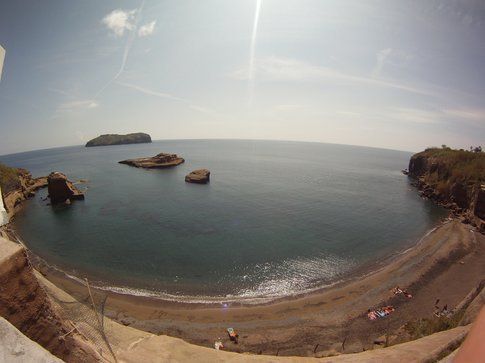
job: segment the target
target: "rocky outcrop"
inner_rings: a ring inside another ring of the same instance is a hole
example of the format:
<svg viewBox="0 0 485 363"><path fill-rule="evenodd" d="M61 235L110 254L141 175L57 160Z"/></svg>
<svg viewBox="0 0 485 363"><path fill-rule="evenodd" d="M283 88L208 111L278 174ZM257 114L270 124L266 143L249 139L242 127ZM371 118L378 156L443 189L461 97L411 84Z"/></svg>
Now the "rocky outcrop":
<svg viewBox="0 0 485 363"><path fill-rule="evenodd" d="M453 215L459 218L464 222L476 226L481 232L485 234L485 153L476 153L462 150L440 149L435 148L426 150L411 157L409 164L409 177L413 178L413 183L418 189L421 196L430 199L451 210Z"/></svg>
<svg viewBox="0 0 485 363"><path fill-rule="evenodd" d="M175 154L164 153L160 153L153 157L149 157L133 159L123 160L118 163L129 165L134 167L151 169L158 168L165 168L177 166L185 161L184 159Z"/></svg>
<svg viewBox="0 0 485 363"><path fill-rule="evenodd" d="M150 135L143 133L132 133L124 135L112 134L107 134L101 135L87 142L85 146L88 147L103 146L118 145L127 144L148 143L152 142Z"/></svg>
<svg viewBox="0 0 485 363"><path fill-rule="evenodd" d="M13 216L20 206L21 202L29 198L33 197L38 189L43 188L47 186L47 177L33 178L31 174L25 169L16 169L16 178L15 182L10 184L10 187L5 188L2 186L3 197L5 209L7 210L9 218Z"/></svg>
<svg viewBox="0 0 485 363"><path fill-rule="evenodd" d="M73 200L84 200L84 194L75 187L72 182L69 181L65 175L59 172L52 172L47 178L49 198L50 198L52 204L69 203Z"/></svg>
<svg viewBox="0 0 485 363"><path fill-rule="evenodd" d="M185 177L185 181L190 183L205 184L209 182L210 178L210 171L206 169L198 169L200 170L195 170L190 173Z"/></svg>

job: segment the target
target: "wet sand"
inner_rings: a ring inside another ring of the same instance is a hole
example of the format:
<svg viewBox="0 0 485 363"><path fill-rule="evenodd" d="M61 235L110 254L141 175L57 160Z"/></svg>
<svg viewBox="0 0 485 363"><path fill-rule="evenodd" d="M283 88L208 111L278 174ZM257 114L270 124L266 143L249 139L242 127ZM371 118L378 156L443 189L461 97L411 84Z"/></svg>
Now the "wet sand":
<svg viewBox="0 0 485 363"><path fill-rule="evenodd" d="M119 322L141 330L178 337L192 343L212 347L217 338L222 338L228 350L267 354L312 356L322 351L355 352L373 348L373 341L388 331L394 331L407 322L416 318L432 316L435 301L439 298L442 305L447 304L451 310L485 277L485 236L473 231L470 226L454 220L447 221L421 239L417 245L399 255L384 261L370 273L356 276L332 286L306 295L290 297L259 305L250 305L192 304L172 302L153 298L133 296L93 289L99 300L106 295L105 314ZM87 287L50 268L40 268L41 272L52 282L80 300L87 297ZM390 317L372 322L366 318L367 309L391 304L397 309ZM239 344L230 343L225 332L226 327L234 327L240 335ZM390 290L397 285L410 291L413 295L412 299L393 295Z"/></svg>

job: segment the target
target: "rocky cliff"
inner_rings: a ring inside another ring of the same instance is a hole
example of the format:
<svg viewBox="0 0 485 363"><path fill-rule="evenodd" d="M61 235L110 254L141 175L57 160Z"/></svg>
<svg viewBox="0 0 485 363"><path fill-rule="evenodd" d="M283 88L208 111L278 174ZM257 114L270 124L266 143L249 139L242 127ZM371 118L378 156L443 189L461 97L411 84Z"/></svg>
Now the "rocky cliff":
<svg viewBox="0 0 485 363"><path fill-rule="evenodd" d="M112 134L107 134L101 135L87 142L85 146L87 147L102 146L118 145L125 144L150 143L152 142L150 135L143 133L132 133L124 135Z"/></svg>
<svg viewBox="0 0 485 363"><path fill-rule="evenodd" d="M459 217L465 222L476 226L481 232L485 233L485 153L460 150L454 150L447 148L431 148L412 156L409 163L409 175L414 181L422 196L433 200L439 204L451 210L454 215Z"/></svg>
<svg viewBox="0 0 485 363"><path fill-rule="evenodd" d="M83 337L75 331L70 323L62 319L49 299L45 291L36 278L27 258L26 251L19 245L0 237L0 315L7 320L25 335L45 348L58 357L69 362L99 362L98 355Z"/></svg>

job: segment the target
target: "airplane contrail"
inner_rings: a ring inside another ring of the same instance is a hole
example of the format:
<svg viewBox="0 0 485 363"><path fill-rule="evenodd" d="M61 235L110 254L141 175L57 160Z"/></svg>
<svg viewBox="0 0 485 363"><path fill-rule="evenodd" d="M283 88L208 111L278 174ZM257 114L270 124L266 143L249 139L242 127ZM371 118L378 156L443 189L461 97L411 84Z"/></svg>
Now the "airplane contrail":
<svg viewBox="0 0 485 363"><path fill-rule="evenodd" d="M142 2L140 6L136 12L136 16L134 25L132 30L128 37L123 54L122 60L120 68L113 78L107 82L104 86L100 88L93 98L94 99L98 98L98 97L112 82L116 81L123 72L126 65L127 60L129 52L131 49L137 30L140 17L146 0L142 0Z"/></svg>

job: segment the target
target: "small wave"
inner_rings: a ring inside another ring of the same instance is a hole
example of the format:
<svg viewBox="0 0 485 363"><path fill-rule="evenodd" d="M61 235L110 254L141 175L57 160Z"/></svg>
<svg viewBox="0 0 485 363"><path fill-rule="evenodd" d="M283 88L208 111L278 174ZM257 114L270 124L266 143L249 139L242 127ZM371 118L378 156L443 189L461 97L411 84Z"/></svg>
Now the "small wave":
<svg viewBox="0 0 485 363"><path fill-rule="evenodd" d="M235 279L235 284L244 286L232 294L228 294L224 296L180 295L171 294L167 292L121 286L112 286L94 282L92 286L97 289L111 292L122 295L143 297L182 303L205 304L219 304L226 306L233 304L260 304L270 302L276 299L308 293L333 285L341 281L343 277L355 264L352 260L347 260L332 256L325 257L303 258L285 261L279 264L273 263L260 264L252 267L251 271ZM80 278L66 273L65 275L74 280L84 283Z"/></svg>
<svg viewBox="0 0 485 363"><path fill-rule="evenodd" d="M351 260L347 260L333 256L321 256L313 258L303 258L287 260L279 264L265 264L262 266L256 266L250 274L246 275L245 281L251 282L252 281L257 282L252 286L240 289L236 295L242 298L278 298L297 294L310 292L319 289L332 283L339 279L356 264ZM265 277L261 282L261 276Z"/></svg>

